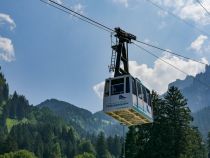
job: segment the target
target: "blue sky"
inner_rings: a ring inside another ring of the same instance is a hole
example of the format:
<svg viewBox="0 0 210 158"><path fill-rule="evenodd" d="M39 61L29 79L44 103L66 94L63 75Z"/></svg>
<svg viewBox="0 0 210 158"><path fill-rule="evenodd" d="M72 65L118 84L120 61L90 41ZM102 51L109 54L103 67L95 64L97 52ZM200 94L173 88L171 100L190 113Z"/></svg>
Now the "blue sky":
<svg viewBox="0 0 210 158"><path fill-rule="evenodd" d="M110 34L81 21L42 3L38 0L19 0L18 2L11 0L1 0L0 5L0 64L10 86L10 93L17 92L26 96L30 103L36 105L45 100L51 98L55 98L66 101L94 112L102 109L102 101L100 97L103 87L103 80L111 75L108 72L108 66L110 63L111 52L110 43ZM151 5L147 0L70 0L59 0L65 5L112 28L119 26L129 32L137 35L138 39L153 44L178 52L183 55L207 62L210 60L210 43L208 35L204 34ZM131 73L144 81L150 87L162 93L167 89L167 84L178 79L184 79L186 76L167 65L145 53L132 45L130 48L129 56L131 61L130 66ZM210 18L200 6L191 0L186 1L180 0L174 3L174 1L162 0L159 1L153 0L154 2L168 10L172 11L176 15L202 30L209 32ZM154 51L158 55L182 69L191 75L195 75L200 72L204 72L204 66L191 61L187 61L159 51ZM210 2L202 1L205 6L210 10Z"/></svg>

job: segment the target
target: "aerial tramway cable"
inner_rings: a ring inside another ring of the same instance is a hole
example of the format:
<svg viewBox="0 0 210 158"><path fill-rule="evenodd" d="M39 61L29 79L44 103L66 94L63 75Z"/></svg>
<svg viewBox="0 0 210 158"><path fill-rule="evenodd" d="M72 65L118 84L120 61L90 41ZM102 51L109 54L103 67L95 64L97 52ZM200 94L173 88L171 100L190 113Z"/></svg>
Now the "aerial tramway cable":
<svg viewBox="0 0 210 158"><path fill-rule="evenodd" d="M147 46L160 50L174 55L179 57L184 58L188 60L193 60L191 61L197 62L201 64L208 65L206 63L193 59L179 54L166 49L161 48L157 46L151 44L138 40L135 41L137 42Z"/></svg>
<svg viewBox="0 0 210 158"><path fill-rule="evenodd" d="M201 0L196 0L199 5L203 8L208 15L210 15L210 13L207 9L200 1Z"/></svg>
<svg viewBox="0 0 210 158"><path fill-rule="evenodd" d="M188 73L182 70L176 66L172 64L160 57L156 55L150 51L137 44L133 42L133 44L145 52L151 55L156 58L161 60L163 62L169 65L175 69L181 72L186 75L190 75ZM195 78L193 78L205 86L209 88L210 86L210 84L207 84L199 79Z"/></svg>
<svg viewBox="0 0 210 158"><path fill-rule="evenodd" d="M48 1L52 3L49 3L43 0L39 0L42 2L49 5L62 11L75 17L92 25L94 25L94 26L104 30L105 31L112 33L116 31L112 29L111 28L100 23L94 20L75 11L74 11L71 9L52 0L50 0ZM167 52L176 56L184 58L188 60L191 60L197 62L201 64L207 65L206 63L190 58L179 54L169 50L161 48L157 46L138 40L135 40L135 41L153 48L161 50ZM152 2L151 0L147 0L147 1ZM58 6L55 6L56 4ZM54 3L55 5L53 5Z"/></svg>
<svg viewBox="0 0 210 158"><path fill-rule="evenodd" d="M210 34L205 31L200 29L200 28L195 25L194 25L183 19L178 16L172 12L169 11L159 5L152 0L145 0L155 7L167 13L173 17L184 23L189 26L195 29L201 33L206 35L210 36Z"/></svg>
<svg viewBox="0 0 210 158"><path fill-rule="evenodd" d="M102 30L110 33L114 33L116 31L109 27L102 24L92 19L77 12L67 7L52 0L48 0L49 2L44 1L46 0L40 0L40 1L53 7L60 10L77 18L94 26ZM207 65L206 63L190 58L179 54L169 50L144 42L140 40L134 39L132 39L132 40L142 44L159 50L164 51L179 57L196 62L202 64ZM145 0L147 1L158 8L167 12L173 16L174 16L188 25L195 28L196 29L201 32L208 35L207 33L201 30L195 26L180 18L174 14L168 11L167 11L163 8L155 3L151 0ZM172 64L159 57L153 53L149 51L137 44L133 42L131 43L135 44L135 45L140 48L151 55L159 59L173 67L177 70L185 74L186 75L190 75ZM207 84L201 81L198 82L205 84L204 85L210 86L210 85Z"/></svg>
<svg viewBox="0 0 210 158"><path fill-rule="evenodd" d="M54 3L54 4L47 2L44 0L39 0L42 2L55 8L68 14L70 14L70 15L75 17L78 18L78 19L88 23L102 30L110 33L114 31L112 29L105 26L101 24L100 25L94 21L92 20L88 20L91 18L84 18L85 16L83 15L82 17L81 14L77 13L76 15L76 12L71 10L70 8L66 9L67 7L64 6L59 4L59 3L49 0L49 1Z"/></svg>
<svg viewBox="0 0 210 158"><path fill-rule="evenodd" d="M92 20L92 19L77 12L67 7L56 2L52 0L49 0L50 2L55 4L73 13L74 14L75 14L83 18L89 20L87 21L91 21L91 22L96 24L110 31L111 32L115 31L114 30L98 22L94 20Z"/></svg>
<svg viewBox="0 0 210 158"><path fill-rule="evenodd" d="M128 48L128 44L132 43L146 52L155 57L168 64L177 70L187 75L189 74L180 69L172 64L149 51L137 44L137 42L150 47L167 52L174 55L190 60L192 60L201 64L206 64L191 58L183 56L174 52L137 40L135 35L130 34L119 28L112 29L96 21L58 3L52 0L47 1L41 0L40 1L60 10L94 26L108 32L112 34L116 37L116 44L112 46L112 53L118 54L113 58L114 64L114 77L109 78L105 80L105 84L103 100L103 111L110 116L114 118L123 124L129 126L140 124L153 123L153 112L152 105L151 92L138 78L134 78L129 72ZM195 77L195 79L204 85L210 87ZM124 156L125 154L125 146L124 148Z"/></svg>

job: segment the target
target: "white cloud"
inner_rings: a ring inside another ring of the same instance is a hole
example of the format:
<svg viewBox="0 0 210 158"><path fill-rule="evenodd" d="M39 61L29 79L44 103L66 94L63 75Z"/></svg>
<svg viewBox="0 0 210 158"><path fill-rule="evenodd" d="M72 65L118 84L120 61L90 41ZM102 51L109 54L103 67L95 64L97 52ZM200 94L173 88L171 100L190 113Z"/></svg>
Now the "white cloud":
<svg viewBox="0 0 210 158"><path fill-rule="evenodd" d="M166 7L175 14L179 16L179 17L183 19L195 21L193 22L204 25L210 24L210 18L209 16L201 6L196 1L192 0L158 0L154 0L155 2L164 7ZM207 10L210 10L210 1L204 1L204 0L200 2L205 6Z"/></svg>
<svg viewBox="0 0 210 158"><path fill-rule="evenodd" d="M154 64L154 65L153 69L144 64L139 64L135 61L131 61L130 64L130 71L133 76L135 76L140 79L147 84L153 89L160 93L161 94L167 91L168 85L169 83L173 82L177 79L184 79L187 75L183 73L178 71L169 65L163 62L159 59L157 59ZM204 71L205 70L205 66L201 64L192 61L188 61L181 59L177 57L166 54L165 54L161 57L167 62L178 67L181 70L189 74L190 75L194 76L199 73ZM203 62L208 63L206 59L204 58L200 60Z"/></svg>
<svg viewBox="0 0 210 158"><path fill-rule="evenodd" d="M14 60L15 60L14 48L12 43L11 39L6 38L2 37L0 37L0 59L5 61L10 62Z"/></svg>
<svg viewBox="0 0 210 158"><path fill-rule="evenodd" d="M122 4L123 5L127 8L128 6L128 0L113 0L114 3Z"/></svg>
<svg viewBox="0 0 210 158"><path fill-rule="evenodd" d="M93 86L93 89L94 91L100 99L103 99L104 87L105 82L103 82L105 81L101 82Z"/></svg>
<svg viewBox="0 0 210 158"><path fill-rule="evenodd" d="M9 24L11 30L13 30L16 26L16 25L14 21L10 16L10 15L2 13L0 13L0 25L5 24L5 23Z"/></svg>
<svg viewBox="0 0 210 158"><path fill-rule="evenodd" d="M202 50L204 43L208 38L207 36L201 35L197 37L195 41L192 42L190 47L193 51L194 50L198 52Z"/></svg>
<svg viewBox="0 0 210 158"><path fill-rule="evenodd" d="M82 14L84 14L84 11L85 7L81 4L79 3L75 5L71 8L76 12Z"/></svg>
<svg viewBox="0 0 210 158"><path fill-rule="evenodd" d="M139 78L148 88L156 90L159 94L162 94L167 91L168 85L169 83L173 82L177 79L185 79L186 75L187 74L181 73L183 72L178 71L169 65L163 62L159 59L158 59L154 62L154 66L152 68L147 66L146 64L139 64L135 61L131 61L129 62L130 68L130 73L135 77ZM205 66L201 64L197 63L193 61L187 61L171 55L165 53L162 57L165 61L171 64L176 66L181 70L185 72L190 75L194 76L199 73L205 71ZM94 91L102 100L103 96L104 82L100 82L102 83L96 84L93 88ZM202 58L201 61L204 62L208 64L208 61L204 58Z"/></svg>

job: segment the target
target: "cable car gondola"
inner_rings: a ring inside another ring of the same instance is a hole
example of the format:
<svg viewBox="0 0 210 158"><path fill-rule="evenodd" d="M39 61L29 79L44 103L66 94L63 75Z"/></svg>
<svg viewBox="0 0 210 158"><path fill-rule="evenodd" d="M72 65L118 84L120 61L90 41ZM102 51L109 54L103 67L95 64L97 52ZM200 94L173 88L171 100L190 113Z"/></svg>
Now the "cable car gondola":
<svg viewBox="0 0 210 158"><path fill-rule="evenodd" d="M113 51L112 52L112 56L111 60L110 71L114 71L114 77L106 79L105 82L104 94L103 103L103 111L110 116L114 118L123 124L129 126L141 124L152 123L153 121L152 109L151 98L151 94L148 88L145 87L139 79L135 78L129 73L128 64L128 43L131 43L132 38L134 41L136 38L135 36L124 31L119 28L115 28L116 45L112 46Z"/></svg>

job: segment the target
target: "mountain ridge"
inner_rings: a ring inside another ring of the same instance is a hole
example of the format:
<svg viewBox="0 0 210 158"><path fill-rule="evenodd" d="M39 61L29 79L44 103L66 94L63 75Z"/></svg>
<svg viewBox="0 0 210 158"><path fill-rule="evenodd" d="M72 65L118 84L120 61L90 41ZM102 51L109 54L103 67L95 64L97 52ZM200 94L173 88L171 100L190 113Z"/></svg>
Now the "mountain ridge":
<svg viewBox="0 0 210 158"><path fill-rule="evenodd" d="M206 66L205 71L196 75L195 77L191 76L187 76L184 80L177 80L174 82L170 83L168 87L174 86L179 88L185 97L188 101L188 104L192 112L196 112L202 109L202 108L210 106L210 66Z"/></svg>
<svg viewBox="0 0 210 158"><path fill-rule="evenodd" d="M91 112L87 110L76 106L67 102L58 100L56 99L48 99L44 101L37 105L37 107L42 108L46 107L50 109L52 111L58 116L63 118L66 122L70 123L80 134L85 134L86 132L91 133L97 134L101 131L104 131L107 136L112 135L122 135L121 125L116 121L101 111L94 113Z"/></svg>

